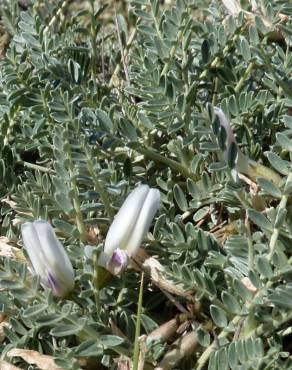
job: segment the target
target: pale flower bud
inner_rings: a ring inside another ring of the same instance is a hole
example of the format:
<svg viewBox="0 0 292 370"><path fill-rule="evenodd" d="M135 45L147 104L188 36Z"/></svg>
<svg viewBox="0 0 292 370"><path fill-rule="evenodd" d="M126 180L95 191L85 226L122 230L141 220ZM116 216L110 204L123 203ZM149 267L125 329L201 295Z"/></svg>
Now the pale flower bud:
<svg viewBox="0 0 292 370"><path fill-rule="evenodd" d="M226 132L227 138L226 137L227 146L231 146L229 145L233 142L236 143L236 139L235 139L233 131L229 122L224 112L218 107L214 107L214 111L215 115L219 118L220 125L223 126Z"/></svg>
<svg viewBox="0 0 292 370"><path fill-rule="evenodd" d="M51 225L47 222L43 220L38 220L33 222L27 222L22 225L21 230L24 247L26 250L31 263L32 272L40 277L42 285L51 288L53 292L56 296L65 297L74 287L74 271L71 263L62 245L56 237L55 233Z"/></svg>
<svg viewBox="0 0 292 370"><path fill-rule="evenodd" d="M248 158L244 155L238 147L234 134L229 121L226 116L224 112L218 107L214 107L214 111L215 115L219 118L220 125L225 129L226 135L226 144L227 148L224 152L224 159L227 163L228 151L228 149L232 143L236 143L237 151L236 166L235 168L231 170L232 178L233 176L234 181L238 181L238 172L245 173L245 174L249 173L249 162Z"/></svg>
<svg viewBox="0 0 292 370"><path fill-rule="evenodd" d="M226 134L226 140L227 148L224 153L224 159L227 163L228 155L228 149L233 142L237 147L237 157L235 163L235 167L230 171L234 181L238 181L238 173L247 174L253 181L257 181L257 177L262 177L272 182L278 186L281 182L281 177L273 170L261 164L250 159L245 155L242 152L238 147L237 143L232 130L230 123L225 114L220 108L214 106L214 111L215 115L219 118L220 125L225 128Z"/></svg>
<svg viewBox="0 0 292 370"><path fill-rule="evenodd" d="M124 250L129 258L135 256L141 244L143 238L149 228L154 216L158 209L160 204L160 194L158 190L150 188L146 185L140 185L129 194L113 221L108 232L105 242L104 253L110 257L107 266L112 268L116 272L118 269L117 265L120 264L121 270L125 268L126 261ZM116 255L113 253L117 251Z"/></svg>

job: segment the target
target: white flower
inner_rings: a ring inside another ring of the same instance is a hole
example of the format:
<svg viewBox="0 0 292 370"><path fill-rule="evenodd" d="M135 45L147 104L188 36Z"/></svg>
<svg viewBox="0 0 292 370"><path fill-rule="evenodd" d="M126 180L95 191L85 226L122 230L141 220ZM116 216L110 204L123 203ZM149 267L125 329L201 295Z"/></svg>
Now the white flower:
<svg viewBox="0 0 292 370"><path fill-rule="evenodd" d="M36 220L38 221L24 223L21 228L23 242L29 258L30 260L33 273L40 276L42 285L51 288L54 294L61 297L66 296L74 287L74 271L71 263L62 245L56 237L54 230L49 223L43 220Z"/></svg>
<svg viewBox="0 0 292 370"><path fill-rule="evenodd" d="M214 107L214 112L217 117L218 115L219 121L221 126L223 126L226 132L227 137L226 138L227 145L228 145L229 147L232 142L236 143L236 138L235 140L234 134L229 121L228 120L223 110L218 107Z"/></svg>
<svg viewBox="0 0 292 370"><path fill-rule="evenodd" d="M218 107L214 107L214 112L217 117L218 115L219 121L221 126L224 127L226 134L226 144L227 148L224 152L224 158L227 163L228 151L228 149L232 143L235 143L237 148L237 152L236 165L235 169L232 169L231 172L234 181L238 181L238 172L245 173L245 174L249 173L249 162L248 158L244 155L238 147L234 134L229 121L228 120L224 112Z"/></svg>
<svg viewBox="0 0 292 370"><path fill-rule="evenodd" d="M113 221L106 237L104 248L104 254L108 256L107 268L111 270L117 271L119 270L118 265L121 265L120 272L125 268L128 263L126 256L133 257L137 253L143 238L149 228L154 216L158 209L160 204L160 195L159 190L150 188L146 185L140 185L129 194ZM123 253L124 250L127 254Z"/></svg>

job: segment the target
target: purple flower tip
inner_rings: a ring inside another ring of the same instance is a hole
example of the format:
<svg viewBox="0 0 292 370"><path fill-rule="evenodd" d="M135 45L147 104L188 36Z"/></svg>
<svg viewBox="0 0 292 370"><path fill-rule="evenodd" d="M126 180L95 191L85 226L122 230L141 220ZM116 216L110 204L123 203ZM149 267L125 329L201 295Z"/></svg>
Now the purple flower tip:
<svg viewBox="0 0 292 370"><path fill-rule="evenodd" d="M126 251L125 250L117 249L113 252L113 253L110 259L107 264L107 268L113 275L117 275L124 271L127 266L129 262L129 257Z"/></svg>
<svg viewBox="0 0 292 370"><path fill-rule="evenodd" d="M60 288L58 283L54 276L49 272L48 274L47 283L48 287L50 287L52 289L55 294L57 294L59 289Z"/></svg>

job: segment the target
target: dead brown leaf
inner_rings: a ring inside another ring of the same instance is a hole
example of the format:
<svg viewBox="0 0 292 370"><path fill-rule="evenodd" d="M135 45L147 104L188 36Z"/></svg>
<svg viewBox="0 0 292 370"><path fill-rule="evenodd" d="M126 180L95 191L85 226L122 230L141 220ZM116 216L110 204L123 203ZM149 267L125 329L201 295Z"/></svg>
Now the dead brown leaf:
<svg viewBox="0 0 292 370"><path fill-rule="evenodd" d="M235 222L230 222L229 224L221 227L221 228L214 231L213 230L213 234L217 241L221 246L223 246L227 238L230 236L238 234L238 233Z"/></svg>
<svg viewBox="0 0 292 370"><path fill-rule="evenodd" d="M102 242L103 240L100 231L98 227L88 227L86 231L85 237L87 242L91 244L92 245L97 245L97 244Z"/></svg>
<svg viewBox="0 0 292 370"><path fill-rule="evenodd" d="M141 247L136 255L134 260L132 257L131 263L132 267L136 270L141 270L141 269L149 275L150 275L152 282L161 289L171 294L172 294L188 298L190 298L190 292L186 291L182 285L183 284L175 284L167 278L166 272L164 267L160 263L160 262L153 257L150 257Z"/></svg>
<svg viewBox="0 0 292 370"><path fill-rule="evenodd" d="M12 357L20 357L29 364L35 365L39 367L40 370L64 370L56 365L53 357L46 355L44 355L36 351L24 349L20 349L16 348L11 350L7 353L7 356Z"/></svg>
<svg viewBox="0 0 292 370"><path fill-rule="evenodd" d="M20 368L13 365L5 361L1 360L0 361L0 369L3 370L21 370Z"/></svg>
<svg viewBox="0 0 292 370"><path fill-rule="evenodd" d="M198 345L197 334L193 331L184 335L174 342L172 348L166 353L161 361L154 370L169 370L177 367L176 365L182 358L190 356L196 349Z"/></svg>
<svg viewBox="0 0 292 370"><path fill-rule="evenodd" d="M10 240L6 237L2 236L0 238L0 256L6 257L23 261L25 261L25 259L21 249L15 247L10 244Z"/></svg>
<svg viewBox="0 0 292 370"><path fill-rule="evenodd" d="M12 224L15 226L19 225L25 222L23 219L19 218L21 215L26 216L33 217L33 216L32 212L22 212L18 210L17 212L18 216L12 220ZM17 203L8 197L3 199L0 202L8 204L12 210L17 210Z"/></svg>
<svg viewBox="0 0 292 370"><path fill-rule="evenodd" d="M241 280L241 281L246 288L251 292L253 296L258 292L258 289L256 288L248 277L243 277Z"/></svg>
<svg viewBox="0 0 292 370"><path fill-rule="evenodd" d="M6 51L9 45L10 39L10 37L6 31L6 30L2 28L4 27L0 27L0 58L4 57L6 53Z"/></svg>
<svg viewBox="0 0 292 370"><path fill-rule="evenodd" d="M6 318L1 321L0 326L0 344L5 338L4 327L8 327L10 326L8 320L7 316ZM1 366L0 369L2 369Z"/></svg>
<svg viewBox="0 0 292 370"><path fill-rule="evenodd" d="M7 204L13 209L15 209L17 205L17 203L9 198L5 198L1 200L2 203L6 203Z"/></svg>
<svg viewBox="0 0 292 370"><path fill-rule="evenodd" d="M131 368L131 360L126 358L125 358L122 357L118 359L117 364L117 370L130 370Z"/></svg>

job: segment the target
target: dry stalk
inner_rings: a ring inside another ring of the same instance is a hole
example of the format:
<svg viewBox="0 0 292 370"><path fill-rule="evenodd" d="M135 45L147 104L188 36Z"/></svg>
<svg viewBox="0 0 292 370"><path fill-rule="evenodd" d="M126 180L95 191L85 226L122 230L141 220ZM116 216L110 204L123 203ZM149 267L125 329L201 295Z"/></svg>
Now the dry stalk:
<svg viewBox="0 0 292 370"><path fill-rule="evenodd" d="M198 345L197 334L193 331L186 334L182 337L177 340L174 344L174 348L170 349L165 355L161 362L157 366L154 370L169 370L174 368L184 357L188 357L194 352Z"/></svg>
<svg viewBox="0 0 292 370"><path fill-rule="evenodd" d="M147 273L150 277L153 283L163 291L165 291L171 294L191 299L191 295L190 292L186 291L182 284L174 284L171 280L167 279L165 269L154 257L151 257L141 248L133 261L133 268L140 270L142 270Z"/></svg>

